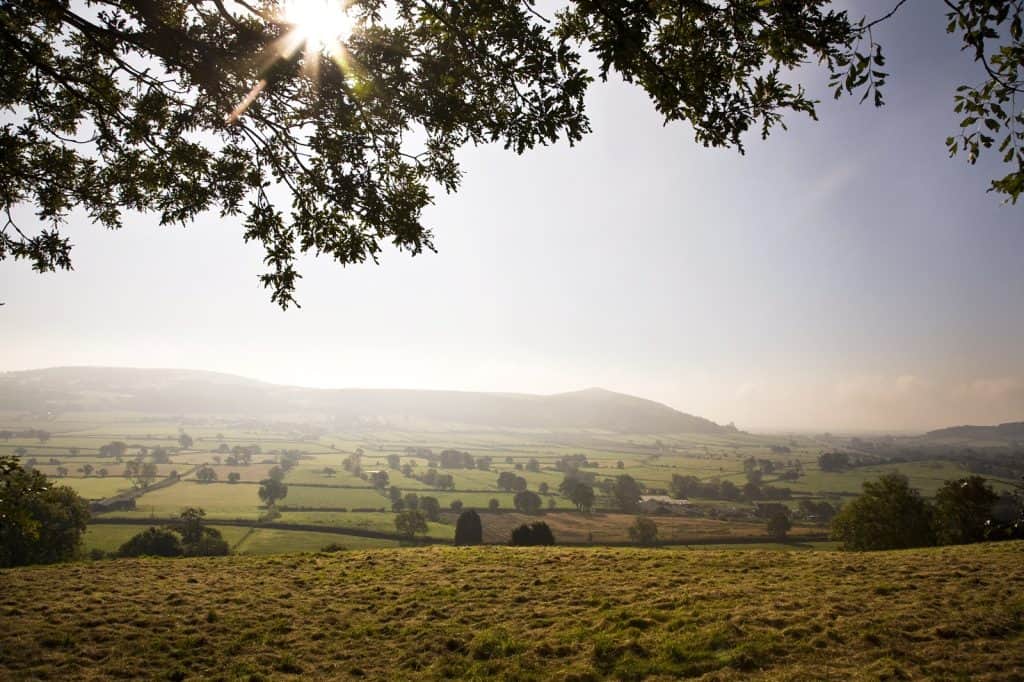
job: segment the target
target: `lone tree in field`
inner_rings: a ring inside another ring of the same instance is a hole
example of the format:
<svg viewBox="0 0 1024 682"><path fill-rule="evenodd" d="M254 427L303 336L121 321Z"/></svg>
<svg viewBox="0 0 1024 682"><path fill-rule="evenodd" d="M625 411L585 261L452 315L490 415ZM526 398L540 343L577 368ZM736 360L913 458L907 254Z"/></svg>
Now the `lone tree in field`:
<svg viewBox="0 0 1024 682"><path fill-rule="evenodd" d="M656 523L651 519L645 516L638 516L628 530L631 541L640 545L648 546L657 544L658 529Z"/></svg>
<svg viewBox="0 0 1024 682"><path fill-rule="evenodd" d="M482 543L483 537L482 532L482 523L479 514L475 511L471 509L461 513L458 518L456 524L454 543L458 546L478 545Z"/></svg>
<svg viewBox="0 0 1024 682"><path fill-rule="evenodd" d="M217 480L217 473L212 467L204 465L197 470L196 475L197 482L205 483L210 483Z"/></svg>
<svg viewBox="0 0 1024 682"><path fill-rule="evenodd" d="M766 521L766 527L768 535L772 538L778 540L785 539L792 526L789 512L784 506L780 506L771 510Z"/></svg>
<svg viewBox="0 0 1024 682"><path fill-rule="evenodd" d="M230 472L227 477L227 481L230 483L238 483L240 480L240 474L237 472Z"/></svg>
<svg viewBox="0 0 1024 682"><path fill-rule="evenodd" d="M0 568L39 563L50 563L72 559L78 554L89 517L86 502L68 486L54 486L41 472L23 469L16 457L0 456Z"/></svg>
<svg viewBox="0 0 1024 682"><path fill-rule="evenodd" d="M941 544L961 544L985 541L987 524L992 518L993 507L999 498L990 485L979 475L970 477L947 482L937 491L934 502L935 511L934 516L937 541Z"/></svg>
<svg viewBox="0 0 1024 682"><path fill-rule="evenodd" d="M842 542L845 549L858 550L874 550L897 549L935 545L935 536L932 526L932 512L917 490L910 488L907 477L897 473L889 473L874 481L864 482L862 495L844 506L832 521L832 537Z"/></svg>
<svg viewBox="0 0 1024 682"><path fill-rule="evenodd" d="M636 509L640 501L643 489L637 481L627 474L623 474L616 477L612 490L612 494L620 508L626 511L632 511Z"/></svg>
<svg viewBox="0 0 1024 682"><path fill-rule="evenodd" d="M454 193L462 180L456 154L463 145L499 142L514 153L564 140L575 144L590 130L583 99L593 79L619 78L644 90L665 122L686 121L700 145L740 149L752 134L767 136L790 114L815 115L816 104L797 81L816 63L828 73L836 94L855 93L881 106L885 59L875 39L891 11L861 21L827 0L648 2L567 0L562 10L549 16L519 0L478 3L407 0L324 3L302 17L280 0L259 4L230 0L99 0L91 4L14 0L0 6L2 80L0 105L20 118L0 127L0 208L8 218L0 233L0 258L28 259L38 271L72 268L70 239L59 228L74 213L112 230L122 226L124 211L154 211L162 225L186 224L208 210L236 219L245 239L264 247L267 272L260 279L283 308L294 303L300 255L311 252L345 264L376 260L386 243L415 255L433 248L433 232L422 220L423 209L433 202L432 188ZM954 99L961 124L946 143L950 153L965 151L971 163L991 146L1009 171L991 187L1015 201L1024 189L1024 118L1021 114L1022 4L1017 0L944 0L948 29L987 73L980 84L959 89ZM35 210L40 229L17 224L14 209L25 204ZM324 43L322 27L333 25L339 34Z"/></svg>
<svg viewBox="0 0 1024 682"><path fill-rule="evenodd" d="M417 509L408 509L397 514L395 518L395 526L398 534L411 540L417 534L425 535L428 531L427 518L424 513Z"/></svg>
<svg viewBox="0 0 1024 682"><path fill-rule="evenodd" d="M441 507L437 498L430 496L424 496L419 499L419 510L423 512L426 517L429 521L438 521L440 518Z"/></svg>
<svg viewBox="0 0 1024 682"><path fill-rule="evenodd" d="M129 480L135 488L146 488L157 478L158 472L157 466L151 462L129 461L125 466L123 477Z"/></svg>
<svg viewBox="0 0 1024 682"><path fill-rule="evenodd" d="M542 509L542 500L538 494L531 491L523 491L515 494L513 502L516 509L527 514L536 514Z"/></svg>
<svg viewBox="0 0 1024 682"><path fill-rule="evenodd" d="M193 445L193 438L186 433L183 432L178 435L178 443L182 449L190 449Z"/></svg>
<svg viewBox="0 0 1024 682"><path fill-rule="evenodd" d="M265 503L267 507L274 507L279 500L283 499L287 496L288 486L279 479L271 477L260 481L260 486L258 492L259 498Z"/></svg>
<svg viewBox="0 0 1024 682"><path fill-rule="evenodd" d="M595 497L593 488L579 480L566 478L560 486L560 491L569 498L579 511L589 512L592 509Z"/></svg>

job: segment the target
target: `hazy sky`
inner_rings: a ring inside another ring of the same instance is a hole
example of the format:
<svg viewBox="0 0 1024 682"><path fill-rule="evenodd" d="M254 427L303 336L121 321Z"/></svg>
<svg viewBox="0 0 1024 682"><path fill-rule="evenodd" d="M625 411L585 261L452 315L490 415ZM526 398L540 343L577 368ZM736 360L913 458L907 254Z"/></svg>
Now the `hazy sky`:
<svg viewBox="0 0 1024 682"><path fill-rule="evenodd" d="M884 109L831 100L820 75L809 77L824 102L818 124L797 118L765 144L751 138L747 155L698 147L685 123L664 127L642 91L617 83L593 85L587 102L595 131L573 150L564 144L518 156L493 147L463 150L465 181L458 195L441 196L425 217L436 233L437 255L386 254L383 264L341 268L327 261L305 261L298 296L303 309L280 312L257 282L263 267L259 247L242 245L240 225L208 215L187 229L157 228L152 217L132 216L118 233L77 222L73 226L75 272L38 276L25 264L0 264L0 370L86 364L214 369L276 382L328 387L407 387L550 393L599 386L652 398L688 412L747 428L866 429L894 430L1024 419L1024 206L1005 206L985 189L998 168L948 159L942 140L958 127L951 103L954 85L977 79L977 70L945 33L940 2L911 2L882 32L892 73ZM890 3L864 2L860 6L874 16Z"/></svg>

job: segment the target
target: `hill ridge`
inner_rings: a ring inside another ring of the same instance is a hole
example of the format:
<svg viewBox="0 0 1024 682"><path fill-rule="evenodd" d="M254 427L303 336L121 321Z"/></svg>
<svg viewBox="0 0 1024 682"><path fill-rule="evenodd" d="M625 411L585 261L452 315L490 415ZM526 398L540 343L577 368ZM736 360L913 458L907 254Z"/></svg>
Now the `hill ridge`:
<svg viewBox="0 0 1024 682"><path fill-rule="evenodd" d="M276 384L225 373L190 369L71 366L0 373L0 409L41 412L72 411L125 411L180 415L233 414L253 417L302 414L306 419L353 423L383 420L393 425L420 421L508 428L579 428L642 433L724 433L736 430L655 401L598 387L546 395L522 393L419 389L345 388L313 388Z"/></svg>

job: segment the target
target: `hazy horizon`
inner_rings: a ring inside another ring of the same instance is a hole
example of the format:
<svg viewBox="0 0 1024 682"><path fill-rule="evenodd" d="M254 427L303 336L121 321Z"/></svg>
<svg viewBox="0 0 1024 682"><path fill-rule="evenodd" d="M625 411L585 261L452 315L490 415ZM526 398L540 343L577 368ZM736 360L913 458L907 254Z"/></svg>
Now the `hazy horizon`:
<svg viewBox="0 0 1024 682"><path fill-rule="evenodd" d="M341 268L325 260L304 259L297 295L303 308L281 312L256 280L263 269L259 247L241 244L241 226L207 213L186 229L157 227L154 216L129 215L117 233L72 220L75 272L38 275L23 261L0 268L0 371L76 365L205 369L298 386L436 389L552 394L596 386L661 402L684 412L753 431L920 431L959 424L993 424L1024 419L1024 332L1021 210L984 191L997 170L990 153L973 168L961 158L949 159L942 140L959 128L951 97L957 83L976 81L977 69L944 31L943 11L936 7L909 3L879 34L889 56L888 106L878 110L847 98L834 103L820 74L811 78L812 92L822 100L819 123L788 116L789 129L764 142L750 138L746 156L697 146L687 125L663 126L643 91L615 82L592 85L588 100L594 131L573 150L565 143L516 156L495 146L463 149L464 185L457 195L440 195L424 217L435 230L436 255L383 254L382 264ZM852 3L854 14L878 11L874 3Z"/></svg>

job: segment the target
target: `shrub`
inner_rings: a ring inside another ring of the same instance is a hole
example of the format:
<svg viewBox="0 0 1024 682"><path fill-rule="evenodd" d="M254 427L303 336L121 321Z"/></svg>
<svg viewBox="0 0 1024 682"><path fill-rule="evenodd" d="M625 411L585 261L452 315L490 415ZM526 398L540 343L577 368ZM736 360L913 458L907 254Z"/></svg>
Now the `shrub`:
<svg viewBox="0 0 1024 682"><path fill-rule="evenodd" d="M320 549L321 552L328 553L334 553L343 551L346 549L343 545L333 542L327 545L326 545Z"/></svg>
<svg viewBox="0 0 1024 682"><path fill-rule="evenodd" d="M461 513L457 520L455 534L455 544L461 546L474 545L478 545L482 543L482 524L479 514L473 510L468 510Z"/></svg>
<svg viewBox="0 0 1024 682"><path fill-rule="evenodd" d="M510 544L514 546L524 546L555 545L555 539L548 525L544 522L536 522L528 524L524 524L513 530L511 535Z"/></svg>
<svg viewBox="0 0 1024 682"><path fill-rule="evenodd" d="M178 534L166 528L151 527L133 536L130 540L120 546L117 552L118 556L127 557L150 556L171 557L183 555L183 549Z"/></svg>
<svg viewBox="0 0 1024 682"><path fill-rule="evenodd" d="M656 523L651 519L645 516L638 516L629 529L629 535L631 540L635 543L642 545L653 545L657 543L657 535L658 531Z"/></svg>

